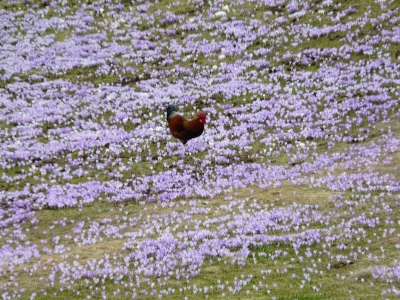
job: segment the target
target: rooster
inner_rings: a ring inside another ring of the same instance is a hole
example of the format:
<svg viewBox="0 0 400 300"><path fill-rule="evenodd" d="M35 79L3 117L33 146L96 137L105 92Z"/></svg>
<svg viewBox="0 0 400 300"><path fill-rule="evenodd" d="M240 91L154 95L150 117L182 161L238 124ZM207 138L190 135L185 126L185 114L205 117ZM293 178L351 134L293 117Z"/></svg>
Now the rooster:
<svg viewBox="0 0 400 300"><path fill-rule="evenodd" d="M167 119L169 128L172 135L178 139L186 146L187 141L194 138L199 137L203 133L204 129L204 124L206 124L206 115L201 113L197 114L196 118L192 119L193 120L188 120L178 113L177 108L173 105L169 105L167 108Z"/></svg>

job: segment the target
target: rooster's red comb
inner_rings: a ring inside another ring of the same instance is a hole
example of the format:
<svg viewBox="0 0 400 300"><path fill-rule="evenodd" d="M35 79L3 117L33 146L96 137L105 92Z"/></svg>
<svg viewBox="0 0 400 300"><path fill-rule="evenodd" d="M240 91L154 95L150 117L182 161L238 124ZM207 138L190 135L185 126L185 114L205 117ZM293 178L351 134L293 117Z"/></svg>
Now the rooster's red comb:
<svg viewBox="0 0 400 300"><path fill-rule="evenodd" d="M196 118L202 119L206 119L206 115L202 113L200 113L196 115L198 117Z"/></svg>

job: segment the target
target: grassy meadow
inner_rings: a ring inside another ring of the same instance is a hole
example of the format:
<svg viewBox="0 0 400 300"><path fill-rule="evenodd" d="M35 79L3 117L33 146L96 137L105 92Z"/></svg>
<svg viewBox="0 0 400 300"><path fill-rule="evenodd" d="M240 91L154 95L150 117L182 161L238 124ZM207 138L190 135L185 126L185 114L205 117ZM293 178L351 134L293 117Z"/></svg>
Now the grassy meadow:
<svg viewBox="0 0 400 300"><path fill-rule="evenodd" d="M5 0L0 3L0 199L0 292L2 299L393 299L400 296L400 105L400 0L322 0L317 1L295 0L233 1L215 0L101 1ZM170 135L164 109L172 102L189 119L199 112L207 113L207 124L203 135L184 146Z"/></svg>

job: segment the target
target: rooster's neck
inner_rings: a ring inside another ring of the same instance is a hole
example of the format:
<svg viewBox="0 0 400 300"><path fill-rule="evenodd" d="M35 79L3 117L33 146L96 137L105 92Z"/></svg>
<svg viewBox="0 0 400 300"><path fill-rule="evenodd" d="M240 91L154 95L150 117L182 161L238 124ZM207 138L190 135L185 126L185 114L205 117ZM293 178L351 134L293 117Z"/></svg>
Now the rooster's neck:
<svg viewBox="0 0 400 300"><path fill-rule="evenodd" d="M169 121L176 116L180 114L176 111L174 111L169 113L168 112L167 119Z"/></svg>
<svg viewBox="0 0 400 300"><path fill-rule="evenodd" d="M197 137L198 136L204 131L204 125L200 120L199 118L193 118L195 119L185 121L185 128Z"/></svg>

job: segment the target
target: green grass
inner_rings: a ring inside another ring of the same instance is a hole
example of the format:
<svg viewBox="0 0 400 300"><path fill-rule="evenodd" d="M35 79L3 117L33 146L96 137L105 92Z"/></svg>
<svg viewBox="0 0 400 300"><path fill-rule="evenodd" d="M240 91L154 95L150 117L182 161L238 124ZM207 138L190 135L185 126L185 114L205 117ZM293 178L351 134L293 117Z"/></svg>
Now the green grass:
<svg viewBox="0 0 400 300"><path fill-rule="evenodd" d="M350 289L353 295L362 295L367 298L376 297L376 291L385 287L385 281L372 281L370 268L376 265L362 256L352 264L338 269L327 269L327 264L335 262L329 257L339 255L349 255L352 251L350 245L356 249L369 247L371 253L379 253L383 241L374 241L373 229L365 228L367 235L358 241L342 239L338 240L331 244L327 248L315 245L307 247L301 247L297 252L292 248L279 243L255 247L250 247L251 254L246 260L246 265L242 266L231 263L231 258L207 258L203 265L201 275L194 279L189 285L183 280L169 280L165 282L162 278L149 278L148 282L143 278L143 288L148 287L151 282L155 282L157 287L166 289L171 288L177 290L187 287L191 295L194 285L201 287L213 285L214 289L207 294L214 299L257 299L268 296L268 291L279 298L296 297L303 299L325 299L331 297L338 299L348 299ZM63 217L66 221L66 227L59 224L52 225L52 236L60 236L62 244L73 248L68 254L67 261L75 260L78 254L80 262L89 261L95 257L102 257L103 253L109 253L116 250L118 254L124 255L129 253L119 250L119 240L108 239L89 247L77 247L65 240L63 236L71 233L71 228L79 222L84 221L88 224L110 218L114 220L114 215L120 213L120 207L103 202L85 206L78 214L75 209L63 209ZM88 284L84 284L84 278L73 286L66 287L61 294L58 285L46 289L47 294L58 293L54 297L59 300L66 296L75 299L79 299L81 295L89 295L93 289L88 289ZM39 223L39 229L32 238L40 240L48 238L48 233L41 234L42 230L55 220L59 210L46 210L38 213ZM127 216L139 218L139 224L146 224L146 216L145 207L130 202L122 210L128 212ZM116 292L116 288L112 280L108 279L93 285L101 290L96 294L99 298L103 286L108 293ZM234 287L234 282L246 279L250 280L243 289L237 292L234 296L228 292L228 287ZM388 257L381 262L391 263L391 254L394 249L395 238L386 239L385 246ZM165 216L171 212L154 209L154 203L146 206L150 212ZM277 190L284 202L290 193L285 187ZM299 200L306 198L312 190L300 189L305 193L297 196ZM309 267L310 280L305 280L303 273L304 266ZM348 242L349 248L345 250L337 250L336 245ZM130 290L120 286L120 297ZM170 299L186 295L178 293L165 298ZM41 286L33 284L27 289L33 291ZM261 283L265 286L255 292L254 287ZM50 258L57 259L54 255L42 258L43 263ZM216 288L218 284L226 285L222 291ZM141 295L142 299L151 299L154 297ZM309 250L313 253L311 257L306 257ZM80 295L68 290L80 291ZM129 278L124 277L123 281L129 282ZM382 229L392 227L386 224ZM179 210L189 208L184 205ZM24 284L24 274L20 284ZM39 300L47 297L39 295ZM71 219L75 220L74 224L69 223ZM370 282L374 282L374 286L369 286ZM93 284L90 277L88 283ZM221 296L225 291L226 297ZM373 242L367 243L370 238ZM267 283L269 288L264 288ZM321 203L322 213L324 209Z"/></svg>

